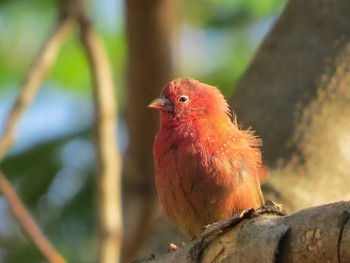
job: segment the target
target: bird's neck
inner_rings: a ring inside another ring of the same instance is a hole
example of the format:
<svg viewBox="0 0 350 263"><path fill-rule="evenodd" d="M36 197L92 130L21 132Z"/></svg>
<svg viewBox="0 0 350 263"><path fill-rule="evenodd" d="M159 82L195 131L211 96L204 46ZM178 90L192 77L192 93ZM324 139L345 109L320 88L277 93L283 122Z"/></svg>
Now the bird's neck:
<svg viewBox="0 0 350 263"><path fill-rule="evenodd" d="M227 132L231 133L237 128L231 121L227 115L225 118L216 119L212 118L195 118L185 119L187 118L177 119L174 115L173 119L161 120L161 127L160 131L165 137L174 139L176 141L184 143L196 141L210 137L212 137L212 133L221 133L222 136L225 136Z"/></svg>

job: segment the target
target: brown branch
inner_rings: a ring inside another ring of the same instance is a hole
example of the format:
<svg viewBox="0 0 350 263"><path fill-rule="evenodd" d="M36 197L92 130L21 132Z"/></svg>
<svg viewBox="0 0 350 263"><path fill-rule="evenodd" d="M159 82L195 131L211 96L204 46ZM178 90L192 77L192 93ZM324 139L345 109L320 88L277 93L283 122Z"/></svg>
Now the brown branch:
<svg viewBox="0 0 350 263"><path fill-rule="evenodd" d="M37 247L41 252L45 256L49 262L56 263L66 263L65 259L57 252L46 238L22 203L16 192L10 183L6 178L0 170L0 189L9 204L11 210L13 214L21 224L21 225L29 236L30 236Z"/></svg>
<svg viewBox="0 0 350 263"><path fill-rule="evenodd" d="M259 262L316 262L320 263L327 262L350 262L349 246L350 242L350 201L335 203L309 208L288 216L283 216L279 213L261 210L259 214L248 210L240 219L236 216L213 225L209 234L205 231L202 237L190 242L183 247L154 260L144 260L139 262L158 263L192 262L215 263L242 262L248 263Z"/></svg>
<svg viewBox="0 0 350 263"><path fill-rule="evenodd" d="M43 79L54 61L62 44L73 25L73 20L69 18L64 18L66 19L60 20L56 28L52 34L47 40L41 49L29 71L25 80L21 91L13 107L10 112L6 122L4 131L0 139L0 160L2 159L13 142L16 129L19 120L27 108L29 107L33 100ZM8 202L11 210L16 218L21 224L28 235L34 242L43 255L51 262L56 263L63 263L67 261L56 251L41 231L26 209L10 183L1 172L0 174L0 189Z"/></svg>
<svg viewBox="0 0 350 263"><path fill-rule="evenodd" d="M94 86L94 97L95 101L97 144L98 162L98 212L100 233L99 242L99 262L104 263L112 263L119 262L121 250L122 230L121 187L121 158L117 149L116 134L116 121L117 119L113 80L110 64L105 50L101 40L93 28L91 22L87 17L85 13L81 13L79 19L79 23L81 31L81 41L85 48L90 63ZM82 6L79 10L83 10Z"/></svg>
<svg viewBox="0 0 350 263"><path fill-rule="evenodd" d="M0 140L0 160L3 158L7 151L11 146L13 142L17 125L19 120L27 108L29 107L33 100L43 79L53 63L63 42L73 25L72 19L67 18L60 21L51 36L50 35L41 49L29 71L22 87L22 89L7 119L4 131Z"/></svg>

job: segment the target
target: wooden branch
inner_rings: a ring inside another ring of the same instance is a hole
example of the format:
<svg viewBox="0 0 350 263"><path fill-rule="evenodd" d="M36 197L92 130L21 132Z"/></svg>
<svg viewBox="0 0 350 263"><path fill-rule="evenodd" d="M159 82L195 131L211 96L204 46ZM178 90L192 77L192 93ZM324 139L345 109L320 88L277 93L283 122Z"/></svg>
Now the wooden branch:
<svg viewBox="0 0 350 263"><path fill-rule="evenodd" d="M190 242L185 246L157 259L139 261L156 263L185 262L194 263L198 262L207 263L215 263L242 262L246 263L261 262L302 262L306 263L311 262L350 262L350 201L335 203L309 208L288 216L283 216L273 213L261 211L257 213L249 211L240 217L235 216L230 219L210 227L210 231L205 231L202 237Z"/></svg>
<svg viewBox="0 0 350 263"><path fill-rule="evenodd" d="M11 146L13 142L16 129L19 120L28 107L30 106L39 88L40 84L52 65L62 45L74 23L73 19L66 17L59 20L58 24L52 34L47 40L41 49L29 71L23 85L21 92L17 98L15 103L10 112L6 122L4 131L0 139L0 160L4 157L7 151ZM44 256L46 257L49 262L56 263L63 263L67 261L56 251L41 231L19 198L11 184L0 171L0 189L6 199L13 214Z"/></svg>
<svg viewBox="0 0 350 263"><path fill-rule="evenodd" d="M113 81L111 69L106 52L101 40L93 28L91 23L85 12L79 16L79 22L81 33L81 41L85 48L90 63L94 86L94 97L95 103L97 143L98 165L98 176L97 180L98 186L98 212L100 233L99 240L99 262L104 263L115 263L120 261L122 233L121 182L121 158L119 153L116 140L117 133L116 128L117 115ZM80 10L84 10L81 6Z"/></svg>
<svg viewBox="0 0 350 263"><path fill-rule="evenodd" d="M59 5L60 22L56 30L43 47L29 73L20 95L9 116L3 137L0 141L0 160L12 143L17 122L25 110L31 103L43 78L51 66L66 35L74 24L74 19L78 20L81 31L81 40L86 50L90 63L94 81L97 122L97 139L99 163L98 195L100 199L99 204L100 230L100 262L118 262L120 257L121 243L121 228L122 224L120 184L120 156L116 149L116 109L114 97L112 76L107 56L101 41L92 27L85 10L84 1L78 0L74 1L60 0ZM22 204L11 185L1 173L0 188L8 199L10 206L15 215L38 247L50 262L60 263L65 261L53 248L41 232Z"/></svg>
<svg viewBox="0 0 350 263"><path fill-rule="evenodd" d="M6 121L5 128L0 140L0 160L2 159L13 142L16 129L19 120L25 111L31 104L36 94L43 79L51 67L56 58L60 48L62 45L73 25L73 20L68 17L64 18L66 19L60 20L56 28L52 34L47 40L37 55L33 64L30 68L19 95Z"/></svg>
<svg viewBox="0 0 350 263"><path fill-rule="evenodd" d="M23 204L12 186L0 170L0 189L6 199L13 214L19 222L28 235L33 241L37 247L46 258L49 262L56 263L65 263L65 260L53 247L39 228L29 213L25 208Z"/></svg>

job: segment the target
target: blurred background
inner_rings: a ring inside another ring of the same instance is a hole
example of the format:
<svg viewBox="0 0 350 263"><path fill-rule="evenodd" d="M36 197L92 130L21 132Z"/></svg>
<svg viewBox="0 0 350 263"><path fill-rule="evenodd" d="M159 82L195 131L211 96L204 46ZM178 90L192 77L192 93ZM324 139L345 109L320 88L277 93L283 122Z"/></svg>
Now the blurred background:
<svg viewBox="0 0 350 263"><path fill-rule="evenodd" d="M82 51L77 29L70 35L33 103L21 120L16 135L15 143L1 164L1 168L13 184L27 207L50 240L69 262L93 262L96 257L96 222L95 163L94 141L92 127L94 120L90 74L86 58ZM176 22L171 34L171 58L173 70L171 77L192 77L219 87L226 97L230 97L236 82L246 68L259 44L283 8L286 0L221 0L181 1L176 13ZM42 44L54 27L57 17L57 6L55 1L31 0L0 0L0 135L4 126L8 112L19 92L25 76ZM119 0L90 0L88 4L88 10L99 33L102 37L112 65L119 108L118 138L121 154L126 155L130 140L127 119L130 102L127 88L129 84L127 71L128 43L126 28L126 3ZM40 253L26 236L12 216L6 201L0 195L0 262L45 262ZM157 238L148 237L148 247L142 246L144 251L137 255L142 258L156 252L157 247L162 253L166 252L168 243L173 242L173 238L161 238L158 245L154 245ZM172 78L166 77L162 83L154 88L157 93ZM133 206L131 199L126 198L126 209ZM146 107L142 107L142 111L156 117ZM160 221L159 225L162 232L162 226L168 227L166 222ZM162 214L156 212L156 219L160 220ZM124 236L128 239L129 232L125 231ZM178 241L184 240L182 236L178 236ZM126 186L125 197L129 194ZM170 231L177 232L171 226Z"/></svg>

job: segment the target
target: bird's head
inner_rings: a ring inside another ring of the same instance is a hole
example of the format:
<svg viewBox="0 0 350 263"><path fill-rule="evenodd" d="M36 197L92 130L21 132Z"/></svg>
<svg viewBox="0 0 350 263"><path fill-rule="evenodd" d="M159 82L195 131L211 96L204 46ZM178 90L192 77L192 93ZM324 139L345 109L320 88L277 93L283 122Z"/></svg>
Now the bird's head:
<svg viewBox="0 0 350 263"><path fill-rule="evenodd" d="M160 96L151 102L151 104L147 107L159 110L161 111L161 118L162 122L171 120L182 121L192 120L202 118L229 118L230 115L229 111L229 107L220 90L213 86L205 84L193 79L188 78L184 79L176 79L172 81L162 89Z"/></svg>

